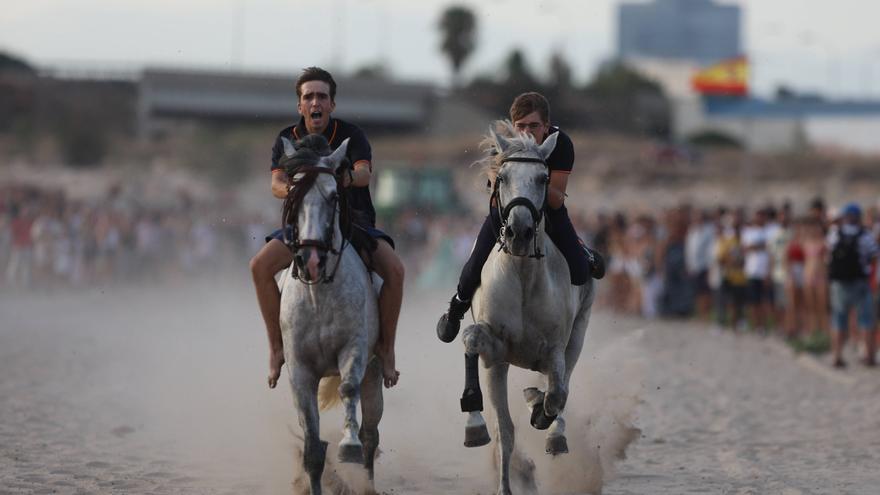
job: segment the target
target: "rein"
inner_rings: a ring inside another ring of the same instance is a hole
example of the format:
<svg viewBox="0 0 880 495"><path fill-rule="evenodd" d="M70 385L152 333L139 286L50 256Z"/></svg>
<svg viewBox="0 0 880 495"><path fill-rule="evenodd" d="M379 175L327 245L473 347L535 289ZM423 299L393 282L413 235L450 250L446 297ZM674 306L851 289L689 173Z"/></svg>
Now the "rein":
<svg viewBox="0 0 880 495"><path fill-rule="evenodd" d="M294 174L304 174L301 178L294 181L290 188L282 206L282 235L284 244L294 253L304 247L310 247L330 253L336 256L336 262L328 277L325 272L318 280L308 282L299 275L296 262L292 262L291 276L306 285L313 285L333 282L336 273L340 265L342 256L347 244L347 236L343 233L341 244L338 250L333 247L333 240L335 223L331 221L328 225L323 239L300 239L297 221L298 213L306 194L315 183L319 174L328 174L333 176L337 183L338 198L324 198L327 203L332 203L335 218L343 219L343 210L347 210L348 206L341 183L333 171L324 167L311 166L307 167L299 167ZM292 228L292 238L287 237L287 225ZM338 197L342 199L342 208ZM350 229L350 222L345 223Z"/></svg>
<svg viewBox="0 0 880 495"><path fill-rule="evenodd" d="M505 253L510 254L509 249L504 239L505 230L508 226L507 219L510 212L515 206L524 206L530 211L532 218L535 232L533 253L527 257L538 259L543 258L544 254L540 250L538 243L538 228L540 223L544 216L544 211L547 204L547 199L549 187L549 181L545 184L544 201L539 210L530 199L520 196L513 198L510 202L505 205L501 204L498 186L501 181L497 175L493 187L493 191L489 201L494 200L501 220L501 224L499 234L499 250L503 250ZM524 157L505 157L499 163L515 162L540 163L546 167L546 161L540 158Z"/></svg>

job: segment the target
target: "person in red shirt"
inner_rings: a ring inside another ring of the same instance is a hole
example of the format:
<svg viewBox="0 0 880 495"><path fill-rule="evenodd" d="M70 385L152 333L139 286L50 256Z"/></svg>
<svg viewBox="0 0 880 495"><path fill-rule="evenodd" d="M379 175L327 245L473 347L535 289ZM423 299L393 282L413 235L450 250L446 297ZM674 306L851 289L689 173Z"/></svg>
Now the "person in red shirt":
<svg viewBox="0 0 880 495"><path fill-rule="evenodd" d="M31 274L33 251L33 240L31 233L33 222L33 217L27 210L19 205L14 204L10 209L11 217L10 228L12 234L10 256L7 267L6 274L7 282L13 286L19 285L23 287L29 287L31 283Z"/></svg>

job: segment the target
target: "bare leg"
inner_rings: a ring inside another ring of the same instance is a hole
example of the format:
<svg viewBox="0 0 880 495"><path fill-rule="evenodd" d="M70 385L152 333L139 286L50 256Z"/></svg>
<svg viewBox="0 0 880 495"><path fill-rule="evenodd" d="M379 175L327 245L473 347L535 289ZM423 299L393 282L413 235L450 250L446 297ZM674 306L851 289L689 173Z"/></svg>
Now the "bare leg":
<svg viewBox="0 0 880 495"><path fill-rule="evenodd" d="M496 435L500 442L499 457L499 480L498 495L511 495L510 480L510 467L515 441L514 425L510 416L507 393L507 378L509 366L507 363L499 363L489 368L489 384L491 400L496 413L497 423Z"/></svg>
<svg viewBox="0 0 880 495"><path fill-rule="evenodd" d="M284 362L282 338L280 324L280 301L281 295L277 284L274 278L275 274L291 264L293 257L291 252L282 242L274 239L264 246L251 260L250 267L260 309L266 328L270 350L268 382L269 388L275 388Z"/></svg>
<svg viewBox="0 0 880 495"><path fill-rule="evenodd" d="M373 254L374 268L383 281L378 300L379 306L380 339L375 350L383 365L384 386L388 388L395 386L400 375L395 366L395 354L394 350L398 319L402 302L405 271L400 259L388 243L383 240L379 240L377 249Z"/></svg>
<svg viewBox="0 0 880 495"><path fill-rule="evenodd" d="M324 467L327 443L320 440L319 415L317 401L318 380L312 372L299 365L293 365L291 385L299 418L299 422L304 434L303 468L309 476L312 495L322 495L321 478Z"/></svg>

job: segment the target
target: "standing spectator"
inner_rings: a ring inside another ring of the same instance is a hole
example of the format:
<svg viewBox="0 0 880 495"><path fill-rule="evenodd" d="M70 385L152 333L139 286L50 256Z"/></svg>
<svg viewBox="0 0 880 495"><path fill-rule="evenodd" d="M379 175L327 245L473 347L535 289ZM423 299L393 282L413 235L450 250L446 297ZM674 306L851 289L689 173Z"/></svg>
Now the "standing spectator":
<svg viewBox="0 0 880 495"><path fill-rule="evenodd" d="M3 190L0 188L0 267L7 268L12 246L12 229L11 225L12 219L11 213L3 195ZM0 288L3 288L3 280L0 278Z"/></svg>
<svg viewBox="0 0 880 495"><path fill-rule="evenodd" d="M741 223L731 214L724 221L725 227L716 244L715 256L721 269L721 288L718 300L717 314L718 324L723 327L726 323L733 331L745 324L743 319L747 281L744 269L745 254L741 245ZM732 308L731 317L727 319L728 311Z"/></svg>
<svg viewBox="0 0 880 495"><path fill-rule="evenodd" d="M663 284L663 292L661 310L664 315L682 317L690 315L693 310L693 289L687 272L685 256L685 246L688 224L688 215L685 207L669 211L667 217L668 233L665 245L662 250Z"/></svg>
<svg viewBox="0 0 880 495"><path fill-rule="evenodd" d="M720 303L722 284L723 280L722 273L722 269L717 254L718 246L724 231L724 226L723 222L727 215L727 208L724 206L718 206L713 215L712 220L714 228L714 236L709 255L710 259L709 263L708 278L708 283L711 295L711 303L716 310ZM720 331L723 325L719 324L712 328L715 332ZM718 321L718 315L716 314L716 324Z"/></svg>
<svg viewBox="0 0 880 495"><path fill-rule="evenodd" d="M787 203L778 215L775 208L768 206L767 211L768 222L766 230L767 234L767 246L771 264L770 289L772 296L771 308L775 327L790 329L783 324L786 320L786 307L791 306L787 298L788 292L786 291L787 273L786 253L791 238L790 209Z"/></svg>
<svg viewBox="0 0 880 495"><path fill-rule="evenodd" d="M817 196L812 199L809 205L808 216L812 219L817 221L821 227L823 235L827 232L827 214L825 202L821 197Z"/></svg>
<svg viewBox="0 0 880 495"><path fill-rule="evenodd" d="M6 272L7 281L12 288L18 285L25 288L30 288L32 277L33 239L31 235L33 219L27 209L18 204L13 204L10 209L11 217L10 226L12 234L11 249Z"/></svg>
<svg viewBox="0 0 880 495"><path fill-rule="evenodd" d="M807 327L807 331L811 333L816 331L825 332L829 331L828 320L828 280L826 260L827 252L823 231L824 223L818 218L812 215L806 220L803 230L802 246L804 253L804 295L805 323Z"/></svg>
<svg viewBox="0 0 880 495"><path fill-rule="evenodd" d="M636 255L639 262L641 279L641 315L646 318L655 318L658 313L657 305L662 289L662 280L658 269L659 245L656 223L653 217L645 215L637 218L637 222L643 232L638 238L636 249Z"/></svg>
<svg viewBox="0 0 880 495"><path fill-rule="evenodd" d="M767 247L766 213L765 209L759 209L754 212L753 220L742 232L742 245L745 251L745 273L748 280L747 291L747 302L754 327L758 331L763 334L767 333L772 296L770 281L771 263Z"/></svg>
<svg viewBox="0 0 880 495"><path fill-rule="evenodd" d="M698 214L695 213L693 222L689 227L686 240L686 263L688 272L695 294L695 308L697 318L707 322L710 316L712 297L709 281L709 271L712 258L712 251L716 237L715 227L710 212L701 209Z"/></svg>
<svg viewBox="0 0 880 495"><path fill-rule="evenodd" d="M786 301L785 310L785 324L786 336L790 338L797 338L805 326L806 319L804 303L804 284L805 254L802 242L804 227L807 221L799 218L791 228L792 234L785 252L784 260Z"/></svg>
<svg viewBox="0 0 880 495"><path fill-rule="evenodd" d="M626 216L623 212L617 212L615 215L608 231L608 254L607 258L609 275L607 283L609 288L607 304L616 312L626 312L629 308L629 298L633 288L631 276L632 270L630 255L628 251L628 222Z"/></svg>
<svg viewBox="0 0 880 495"><path fill-rule="evenodd" d="M844 208L840 226L831 230L828 235L828 246L830 250L829 269L829 276L831 283L832 324L833 328L832 343L833 365L838 368L846 365L841 352L847 336L850 310L855 310L859 327L864 334L866 354L863 359L863 363L868 366L875 366L875 345L873 332L875 328L875 310L871 296L868 280L870 272L870 264L877 255L877 244L870 232L862 226L861 208L853 202Z"/></svg>

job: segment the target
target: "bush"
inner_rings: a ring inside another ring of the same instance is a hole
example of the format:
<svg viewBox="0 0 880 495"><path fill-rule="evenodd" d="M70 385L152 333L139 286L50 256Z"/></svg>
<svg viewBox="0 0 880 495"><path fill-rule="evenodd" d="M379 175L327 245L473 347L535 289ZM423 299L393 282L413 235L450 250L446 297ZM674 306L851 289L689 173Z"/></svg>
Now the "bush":
<svg viewBox="0 0 880 495"><path fill-rule="evenodd" d="M819 331L815 331L808 335L795 338L789 339L788 344L797 352L805 352L816 355L825 354L830 350L831 344L830 336L827 332Z"/></svg>
<svg viewBox="0 0 880 495"><path fill-rule="evenodd" d="M717 131L703 131L692 135L687 138L687 142L694 146L721 148L728 148L743 149L743 144L736 138L725 133Z"/></svg>

